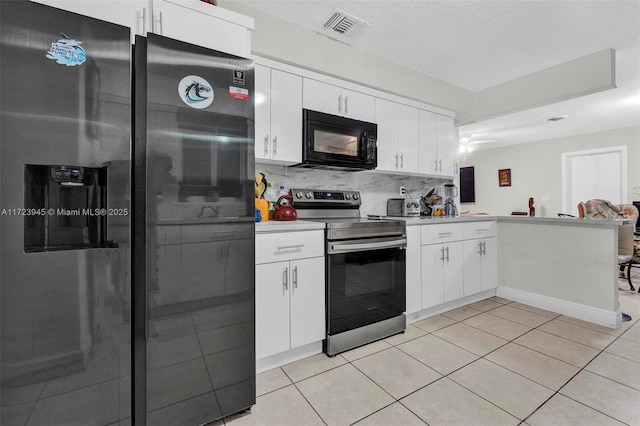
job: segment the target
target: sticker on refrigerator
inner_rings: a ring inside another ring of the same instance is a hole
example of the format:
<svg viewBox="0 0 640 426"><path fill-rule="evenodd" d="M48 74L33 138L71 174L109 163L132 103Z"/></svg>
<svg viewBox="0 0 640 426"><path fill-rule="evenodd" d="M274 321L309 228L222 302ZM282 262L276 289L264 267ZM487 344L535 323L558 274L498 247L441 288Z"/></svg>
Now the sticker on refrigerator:
<svg viewBox="0 0 640 426"><path fill-rule="evenodd" d="M51 44L51 47L45 56L49 59L55 60L59 64L70 66L75 66L83 64L86 60L86 52L80 45L82 42L72 39L65 34L61 33L62 37Z"/></svg>
<svg viewBox="0 0 640 426"><path fill-rule="evenodd" d="M214 92L211 84L202 77L194 75L188 75L182 79L178 85L178 93L183 102L189 106L196 109L204 109L212 104L214 97Z"/></svg>
<svg viewBox="0 0 640 426"><path fill-rule="evenodd" d="M229 86L229 95L231 98L244 100L248 100L249 96L249 92L247 89L235 87L233 86Z"/></svg>
<svg viewBox="0 0 640 426"><path fill-rule="evenodd" d="M245 76L244 71L238 70L234 70L233 73L233 84L244 85L245 85Z"/></svg>

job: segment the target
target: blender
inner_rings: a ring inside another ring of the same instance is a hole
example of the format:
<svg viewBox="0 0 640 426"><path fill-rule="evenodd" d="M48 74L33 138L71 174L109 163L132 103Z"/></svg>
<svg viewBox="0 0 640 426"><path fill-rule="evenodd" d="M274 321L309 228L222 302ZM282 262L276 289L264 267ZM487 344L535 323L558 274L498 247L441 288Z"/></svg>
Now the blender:
<svg viewBox="0 0 640 426"><path fill-rule="evenodd" d="M458 191L457 187L453 184L443 184L444 206L444 217L453 217L458 216L458 211L454 199L458 195Z"/></svg>

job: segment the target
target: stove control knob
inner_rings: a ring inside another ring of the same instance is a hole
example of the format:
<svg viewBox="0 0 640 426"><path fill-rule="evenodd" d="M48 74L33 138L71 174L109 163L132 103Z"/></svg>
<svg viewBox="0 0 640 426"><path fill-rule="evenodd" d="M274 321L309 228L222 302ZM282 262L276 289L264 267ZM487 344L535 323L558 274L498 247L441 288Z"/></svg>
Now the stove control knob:
<svg viewBox="0 0 640 426"><path fill-rule="evenodd" d="M313 195L311 192L307 192L305 195L307 199L311 199Z"/></svg>
<svg viewBox="0 0 640 426"><path fill-rule="evenodd" d="M350 200L351 198L351 194L347 193L346 195L345 193L345 198L346 200Z"/></svg>
<svg viewBox="0 0 640 426"><path fill-rule="evenodd" d="M358 200L359 198L359 196L356 192L354 195L353 193L353 198L354 200Z"/></svg>
<svg viewBox="0 0 640 426"><path fill-rule="evenodd" d="M297 197L295 198L301 198L303 197L303 193L299 191L300 192L296 192L295 196Z"/></svg>

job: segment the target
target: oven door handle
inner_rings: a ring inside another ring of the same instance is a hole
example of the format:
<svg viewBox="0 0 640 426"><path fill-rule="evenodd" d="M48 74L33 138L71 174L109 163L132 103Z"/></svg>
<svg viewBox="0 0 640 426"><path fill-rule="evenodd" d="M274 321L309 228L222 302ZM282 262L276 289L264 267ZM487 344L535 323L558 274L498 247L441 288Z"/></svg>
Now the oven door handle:
<svg viewBox="0 0 640 426"><path fill-rule="evenodd" d="M367 240L360 242L347 241L341 242L328 242L328 254L338 254L351 252L366 251L393 248L406 248L407 244L406 238L395 238L387 240Z"/></svg>

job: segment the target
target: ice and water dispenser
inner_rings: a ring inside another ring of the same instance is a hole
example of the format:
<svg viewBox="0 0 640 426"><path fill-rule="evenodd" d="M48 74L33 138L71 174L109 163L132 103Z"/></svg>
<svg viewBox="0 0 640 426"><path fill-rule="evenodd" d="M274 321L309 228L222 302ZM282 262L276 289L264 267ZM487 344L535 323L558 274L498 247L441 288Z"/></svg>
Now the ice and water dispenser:
<svg viewBox="0 0 640 426"><path fill-rule="evenodd" d="M36 252L108 247L115 246L107 240L107 167L85 167L50 165L36 165L26 164L25 169L24 251L28 253Z"/></svg>

